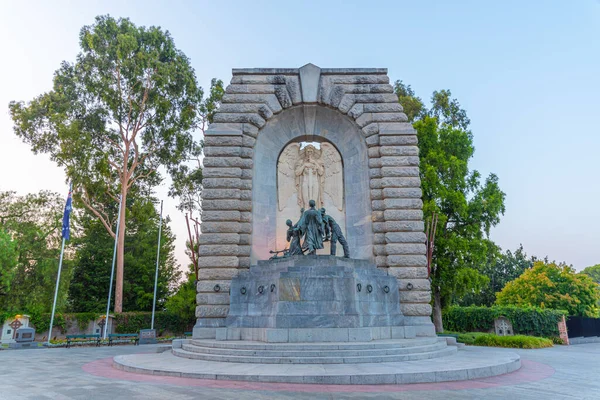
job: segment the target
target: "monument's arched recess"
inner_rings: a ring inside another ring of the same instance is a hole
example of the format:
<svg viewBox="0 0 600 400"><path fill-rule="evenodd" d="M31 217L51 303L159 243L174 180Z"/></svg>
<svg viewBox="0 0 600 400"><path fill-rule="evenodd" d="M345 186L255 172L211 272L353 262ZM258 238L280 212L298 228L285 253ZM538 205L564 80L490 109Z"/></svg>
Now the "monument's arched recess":
<svg viewBox="0 0 600 400"><path fill-rule="evenodd" d="M196 315L198 319L193 337L214 337L216 327L224 326L229 307L230 280L240 271L249 268L252 258L263 257L275 230L276 188L276 159L289 140L301 138L310 141L319 136L334 144L344 159L346 215L346 230L354 257L374 260L377 266L399 280L401 310L410 325L423 328L423 332L431 333L430 283L427 278L426 255L416 132L407 119L389 81L386 69L353 69L321 68L308 64L298 69L234 69L231 84L227 87L223 102L206 134L204 153L202 234L200 238L199 276Z"/></svg>
<svg viewBox="0 0 600 400"><path fill-rule="evenodd" d="M254 168L252 192L252 230L251 263L270 257L269 251L276 248L276 234L285 237L287 227L279 221L280 226L276 226L277 196L277 162L281 151L291 140L320 141L319 137L334 145L339 152L344 163L344 173L345 221L339 221L346 229L346 236L354 258L374 260L373 247L372 212L369 182L368 151L362 131L351 119L335 110L323 107L306 105L292 107L271 118L259 132L254 149ZM294 222L299 218L298 205L293 216ZM334 207L328 207L331 215Z"/></svg>

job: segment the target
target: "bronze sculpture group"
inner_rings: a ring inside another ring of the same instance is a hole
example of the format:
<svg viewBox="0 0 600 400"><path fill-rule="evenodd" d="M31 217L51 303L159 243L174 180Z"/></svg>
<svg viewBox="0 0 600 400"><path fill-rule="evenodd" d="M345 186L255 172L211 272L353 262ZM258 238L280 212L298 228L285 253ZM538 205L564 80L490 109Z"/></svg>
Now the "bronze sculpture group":
<svg viewBox="0 0 600 400"><path fill-rule="evenodd" d="M286 239L290 244L288 249L281 251L271 252L276 254L272 258L288 257L294 255L315 255L317 250L324 248L324 242L330 241L331 245L330 251L330 255L336 255L337 245L337 241L341 244L343 248L345 258L349 258L350 254L348 244L339 226L333 217L326 214L325 207L319 210L315 209L316 203L313 199L309 201L310 208L307 210L302 209L300 220L295 224L289 219L285 222L288 227ZM284 253L280 257L278 253ZM301 238L305 238L302 243Z"/></svg>

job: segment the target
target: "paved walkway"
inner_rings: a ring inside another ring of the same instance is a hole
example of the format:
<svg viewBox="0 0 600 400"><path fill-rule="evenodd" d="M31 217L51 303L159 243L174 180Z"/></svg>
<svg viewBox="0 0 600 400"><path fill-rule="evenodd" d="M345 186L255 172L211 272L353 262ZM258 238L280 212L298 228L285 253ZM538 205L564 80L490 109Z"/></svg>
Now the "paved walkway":
<svg viewBox="0 0 600 400"><path fill-rule="evenodd" d="M523 367L520 371L500 377L484 380L429 384L368 386L279 384L200 380L183 378L146 376L118 371L111 367L111 358L116 355L156 351L154 346L119 346L113 347L0 351L0 399L169 399L233 399L237 400L264 399L388 399L536 399L600 399L600 344L596 343L537 350L516 350L522 357Z"/></svg>

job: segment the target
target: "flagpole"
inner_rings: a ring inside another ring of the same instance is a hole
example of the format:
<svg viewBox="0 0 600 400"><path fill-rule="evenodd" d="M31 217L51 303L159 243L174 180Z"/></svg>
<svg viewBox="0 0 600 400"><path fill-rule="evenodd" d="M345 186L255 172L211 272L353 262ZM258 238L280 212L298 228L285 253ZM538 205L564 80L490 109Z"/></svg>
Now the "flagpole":
<svg viewBox="0 0 600 400"><path fill-rule="evenodd" d="M61 272L63 260L64 253L65 241L70 238L69 223L69 219L72 208L71 202L72 200L72 181L69 186L69 191L67 199L63 216L62 230L61 234L62 238L61 250L58 269L57 278L54 297L50 324L48 334L47 345L50 345L50 341L52 336L53 322L55 312L60 281Z"/></svg>
<svg viewBox="0 0 600 400"><path fill-rule="evenodd" d="M163 207L163 202L161 199L161 207L159 224L158 245L157 251L156 268L155 274L154 291L153 305L152 310L151 329L154 329L154 324L155 310L157 291L157 286L159 267L160 250L161 238L162 219Z"/></svg>
<svg viewBox="0 0 600 400"><path fill-rule="evenodd" d="M61 271L63 259L64 249L65 243L65 239L63 236L62 242L58 272L57 280L56 285L55 291L52 311L50 324L47 343L49 346L50 340L52 336L53 322L55 311L60 280Z"/></svg>
<svg viewBox="0 0 600 400"><path fill-rule="evenodd" d="M119 234L120 224L120 219L122 204L122 199L119 195L119 205L117 221L115 236L115 241L113 253L113 256L111 272L108 297L107 304L103 336L103 340L107 338L107 333L109 318L110 301L112 294L113 279L114 273L116 254Z"/></svg>

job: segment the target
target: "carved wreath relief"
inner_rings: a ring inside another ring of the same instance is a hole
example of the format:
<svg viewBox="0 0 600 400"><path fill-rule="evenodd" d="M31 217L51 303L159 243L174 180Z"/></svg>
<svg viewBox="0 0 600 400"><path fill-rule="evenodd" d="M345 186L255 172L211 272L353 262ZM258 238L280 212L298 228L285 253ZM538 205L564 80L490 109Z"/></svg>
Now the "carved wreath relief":
<svg viewBox="0 0 600 400"><path fill-rule="evenodd" d="M284 150L280 156L277 169L278 205L279 211L285 210L290 197L296 193L298 207L308 209L308 200L315 199L318 208L325 207L325 194L329 196L333 204L339 211L343 211L343 168L341 156L331 143L321 143L320 150L310 144L301 149L300 143L290 143Z"/></svg>

